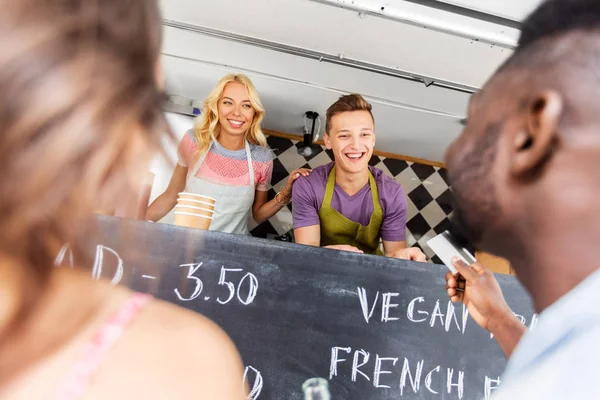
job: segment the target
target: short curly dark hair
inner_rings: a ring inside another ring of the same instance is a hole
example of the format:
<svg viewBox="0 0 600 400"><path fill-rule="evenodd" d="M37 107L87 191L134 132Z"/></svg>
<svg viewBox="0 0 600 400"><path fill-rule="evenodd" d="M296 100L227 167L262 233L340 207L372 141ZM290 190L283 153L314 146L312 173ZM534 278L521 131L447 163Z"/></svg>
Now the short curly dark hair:
<svg viewBox="0 0 600 400"><path fill-rule="evenodd" d="M600 1L596 0L547 0L528 16L524 22L521 29L521 35L518 44L518 50L523 49L540 40L549 38L553 36L557 36L578 30L588 31L600 29Z"/></svg>

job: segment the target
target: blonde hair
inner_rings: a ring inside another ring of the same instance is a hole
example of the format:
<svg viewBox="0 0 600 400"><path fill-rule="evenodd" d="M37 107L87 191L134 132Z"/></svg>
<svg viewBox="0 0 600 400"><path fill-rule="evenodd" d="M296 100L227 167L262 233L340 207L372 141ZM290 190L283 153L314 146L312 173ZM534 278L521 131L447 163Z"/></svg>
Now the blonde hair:
<svg viewBox="0 0 600 400"><path fill-rule="evenodd" d="M208 150L211 140L216 140L220 132L220 126L218 110L218 103L222 96L226 85L230 83L239 83L245 86L248 92L250 101L255 112L254 118L250 127L246 133L246 140L253 144L267 147L266 138L261 128L261 124L265 114L264 108L260 100L257 90L249 78L244 75L238 74L231 74L222 78L204 101L201 115L197 119L193 130L196 143L198 147L198 153L194 156L198 157Z"/></svg>

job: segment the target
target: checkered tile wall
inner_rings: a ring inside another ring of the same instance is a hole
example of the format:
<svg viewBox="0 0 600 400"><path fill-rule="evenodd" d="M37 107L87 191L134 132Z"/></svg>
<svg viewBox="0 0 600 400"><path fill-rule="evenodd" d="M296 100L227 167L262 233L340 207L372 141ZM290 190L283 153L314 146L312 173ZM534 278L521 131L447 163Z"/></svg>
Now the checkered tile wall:
<svg viewBox="0 0 600 400"><path fill-rule="evenodd" d="M407 240L409 245L420 247L432 262L442 263L426 245L426 241L447 229L449 225L449 218L452 212L451 195L445 169L388 158L373 156L369 164L380 169L400 183L408 197L408 205ZM273 198L276 192L284 187L290 171L299 168L314 168L329 163L334 159L331 152L323 147L314 155L310 157L304 157L298 154L297 150L301 142L273 136L268 136L268 144L276 154L272 179L272 188L269 192L269 199ZM253 236L262 237L272 237L286 234L293 229L292 213L290 204L265 223L258 225L252 222L250 228Z"/></svg>

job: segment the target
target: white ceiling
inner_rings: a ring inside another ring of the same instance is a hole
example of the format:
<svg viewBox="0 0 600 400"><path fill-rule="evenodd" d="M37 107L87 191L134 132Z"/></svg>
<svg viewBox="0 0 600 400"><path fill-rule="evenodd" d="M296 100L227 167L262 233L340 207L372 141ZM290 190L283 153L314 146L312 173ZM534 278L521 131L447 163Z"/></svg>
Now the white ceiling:
<svg viewBox="0 0 600 400"><path fill-rule="evenodd" d="M203 99L222 76L231 72L240 72L249 75L257 87L267 111L264 128L298 134L302 132L304 111L313 110L324 116L327 107L343 93L356 92L363 94L373 103L376 122L377 148L385 151L438 161L442 161L445 148L460 132L459 120L463 118L470 94L437 86L427 87L422 83L311 59L174 27L168 26L165 30L163 61L169 92L192 99ZM356 10L331 5L329 0L218 0L162 0L163 17L167 20L223 31L306 50L345 58L373 65L428 77L435 80L478 88L511 52L503 40L515 40L515 33L506 31L496 45L469 39L469 36L493 40L499 34L497 25L474 21L470 26L463 18L458 25L449 23L455 16L410 3L410 9L403 8L403 1L386 2L389 14L384 17L369 14L360 16ZM376 2L364 0L352 6L373 7ZM427 28L416 26L425 20ZM494 0L499 4L505 0Z"/></svg>
<svg viewBox="0 0 600 400"><path fill-rule="evenodd" d="M510 19L517 21L523 21L529 13L533 11L537 5L541 3L541 0L504 0L498 1L466 0L438 0L448 3L457 5L475 10Z"/></svg>

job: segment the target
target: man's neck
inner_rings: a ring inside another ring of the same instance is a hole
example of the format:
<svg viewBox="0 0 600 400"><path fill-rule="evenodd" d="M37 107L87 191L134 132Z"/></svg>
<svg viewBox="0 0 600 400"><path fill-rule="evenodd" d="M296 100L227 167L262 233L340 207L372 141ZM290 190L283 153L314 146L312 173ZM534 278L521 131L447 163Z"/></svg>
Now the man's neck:
<svg viewBox="0 0 600 400"><path fill-rule="evenodd" d="M355 174L344 171L340 168L336 168L336 184L341 187L344 192L351 196L355 194L363 188L369 181L369 172L368 167L365 170Z"/></svg>
<svg viewBox="0 0 600 400"><path fill-rule="evenodd" d="M536 312L540 313L576 287L596 271L600 269L599 256L595 250L597 246L587 246L585 239L577 243L577 239L583 239L579 234L569 240L565 240L557 246L540 246L540 249L531 249L537 256L529 260L519 259L510 260L520 280L532 296Z"/></svg>
<svg viewBox="0 0 600 400"><path fill-rule="evenodd" d="M218 142L226 149L234 151L243 149L245 146L245 140L244 136L235 136L222 133L217 137Z"/></svg>

